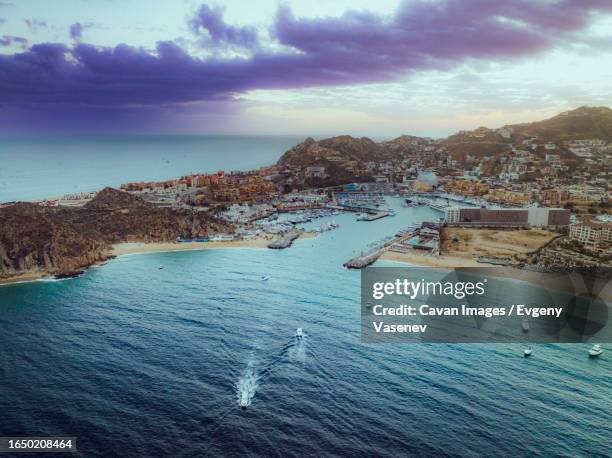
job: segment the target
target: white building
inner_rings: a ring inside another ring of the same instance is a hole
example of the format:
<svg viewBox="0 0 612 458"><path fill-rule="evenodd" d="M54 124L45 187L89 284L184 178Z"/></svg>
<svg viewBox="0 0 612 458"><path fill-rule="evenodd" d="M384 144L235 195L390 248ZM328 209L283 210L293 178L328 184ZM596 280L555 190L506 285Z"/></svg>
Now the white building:
<svg viewBox="0 0 612 458"><path fill-rule="evenodd" d="M602 221L601 222L591 219L571 224L569 228L569 237L572 239L592 247L599 248L611 243L612 243L612 223Z"/></svg>

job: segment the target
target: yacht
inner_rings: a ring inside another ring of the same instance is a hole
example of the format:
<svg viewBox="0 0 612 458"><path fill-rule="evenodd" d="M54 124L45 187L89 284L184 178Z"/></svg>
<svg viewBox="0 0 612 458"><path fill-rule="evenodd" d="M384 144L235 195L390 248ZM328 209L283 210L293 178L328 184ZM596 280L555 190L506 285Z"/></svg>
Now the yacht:
<svg viewBox="0 0 612 458"><path fill-rule="evenodd" d="M603 349L602 349L600 344L595 344L589 351L589 356L592 357L596 357L602 354L603 353Z"/></svg>
<svg viewBox="0 0 612 458"><path fill-rule="evenodd" d="M524 349L524 357L528 357L532 355L533 350L531 346L528 346L528 347Z"/></svg>

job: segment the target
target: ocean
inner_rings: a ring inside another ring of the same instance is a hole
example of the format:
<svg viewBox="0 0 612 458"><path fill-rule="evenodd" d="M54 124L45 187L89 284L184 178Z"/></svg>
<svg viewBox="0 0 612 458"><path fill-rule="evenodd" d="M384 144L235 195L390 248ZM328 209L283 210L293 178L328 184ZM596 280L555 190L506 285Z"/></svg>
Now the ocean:
<svg viewBox="0 0 612 458"><path fill-rule="evenodd" d="M130 136L12 137L0 137L0 202L19 200L32 200L56 197L64 194L99 190L107 186L117 187L125 182L166 180L192 173L209 173L221 170L247 170L274 164L286 150L304 140L304 137L284 136L238 136L134 135Z"/></svg>
<svg viewBox="0 0 612 458"><path fill-rule="evenodd" d="M88 271L83 277L64 281L44 281L0 287L0 436L75 436L83 456L551 456L610 456L612 401L612 372L609 353L593 360L587 357L588 344L535 344L532 358L523 358L520 344L365 344L360 341L360 272L345 270L341 264L372 243L412 223L439 217L435 211L425 207L401 208L399 199L388 198L398 216L369 223L355 222L355 216L347 214L333 217L342 227L313 239L299 239L288 250L232 249L128 255ZM301 341L293 336L300 326L307 336ZM238 407L242 397L250 404L245 411Z"/></svg>

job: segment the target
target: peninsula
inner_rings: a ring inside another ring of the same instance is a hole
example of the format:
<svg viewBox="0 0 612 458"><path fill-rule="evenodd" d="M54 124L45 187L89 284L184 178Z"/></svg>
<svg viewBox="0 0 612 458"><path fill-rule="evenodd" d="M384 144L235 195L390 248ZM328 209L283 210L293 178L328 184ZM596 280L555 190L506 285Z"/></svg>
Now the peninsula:
<svg viewBox="0 0 612 458"><path fill-rule="evenodd" d="M106 188L98 192L74 194L36 202L0 202L0 283L49 276L75 276L89 266L126 253L229 247L288 248L294 239L307 234L296 225L341 212L354 212L364 225L395 214L378 207L385 204L384 196L404 197L404 206L428 206L440 214L416 228L411 220L392 242L386 242L357 258L355 266L367 265L379 258L425 265L447 267L488 264L544 269L583 266L609 266L612 261L611 175L612 153L612 109L605 107L580 107L546 120L491 129L483 127L438 139L405 135L383 142L345 135L319 140L309 138L285 152L276 164L255 170L193 174L160 182L135 182L122 184L121 190ZM339 227L332 221L315 228L311 235ZM380 234L381 238L392 238L393 234Z"/></svg>

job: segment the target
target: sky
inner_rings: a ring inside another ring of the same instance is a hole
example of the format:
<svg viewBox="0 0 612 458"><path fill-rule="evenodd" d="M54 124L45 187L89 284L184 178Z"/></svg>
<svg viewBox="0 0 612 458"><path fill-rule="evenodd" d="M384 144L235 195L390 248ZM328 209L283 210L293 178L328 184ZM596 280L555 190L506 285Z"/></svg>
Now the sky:
<svg viewBox="0 0 612 458"><path fill-rule="evenodd" d="M612 0L597 0L361 0L258 0L221 2L126 0L0 0L0 133L150 133L324 135L348 134L387 137L403 134L444 136L463 129L539 120L582 105L612 106Z"/></svg>

